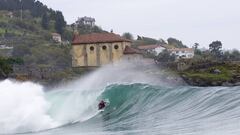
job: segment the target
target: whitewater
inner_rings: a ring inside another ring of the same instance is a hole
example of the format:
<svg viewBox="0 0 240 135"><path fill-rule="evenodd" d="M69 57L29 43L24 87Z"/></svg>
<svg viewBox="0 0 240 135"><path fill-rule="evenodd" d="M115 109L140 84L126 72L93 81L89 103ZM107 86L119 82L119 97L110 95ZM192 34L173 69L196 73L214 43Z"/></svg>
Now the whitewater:
<svg viewBox="0 0 240 135"><path fill-rule="evenodd" d="M164 82L164 79L153 76L146 69L142 70L138 70L132 65L123 64L122 68L114 68L111 66L104 67L90 74L73 81L65 83L57 87L49 89L32 82L19 82L12 80L5 80L0 82L0 134L56 135L204 135L240 135L240 87L208 87L204 88L188 86L174 82ZM102 98L110 104L102 111L97 110L97 105Z"/></svg>

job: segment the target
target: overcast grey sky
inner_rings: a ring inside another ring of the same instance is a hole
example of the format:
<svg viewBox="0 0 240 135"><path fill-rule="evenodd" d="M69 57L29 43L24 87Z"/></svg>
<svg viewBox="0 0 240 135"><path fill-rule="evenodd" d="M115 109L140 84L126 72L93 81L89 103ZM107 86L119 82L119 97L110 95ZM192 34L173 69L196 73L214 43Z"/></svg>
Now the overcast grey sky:
<svg viewBox="0 0 240 135"><path fill-rule="evenodd" d="M138 35L150 37L167 39L169 37L174 37L183 41L184 44L191 46L196 42L200 43L201 47L205 46L206 47L213 41L218 40L222 41L224 48L230 49L235 48L240 49L240 0L39 0L43 3L56 10L62 11L68 24L75 22L78 17L87 16L94 17L96 20L96 24L109 31L113 29L115 33L121 34L125 32L129 32L135 35Z"/></svg>

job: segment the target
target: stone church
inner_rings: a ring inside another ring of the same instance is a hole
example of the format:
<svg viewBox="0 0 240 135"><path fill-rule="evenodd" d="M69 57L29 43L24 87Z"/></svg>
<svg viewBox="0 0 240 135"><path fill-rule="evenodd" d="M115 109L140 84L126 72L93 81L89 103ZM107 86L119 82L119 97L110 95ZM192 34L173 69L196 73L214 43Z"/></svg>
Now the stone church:
<svg viewBox="0 0 240 135"><path fill-rule="evenodd" d="M119 35L112 33L91 33L93 34L78 35L74 35L74 37L72 43L72 66L75 67L85 68L86 67L97 67L111 63L113 63L120 60L124 54L124 51L128 51L131 46L131 41L127 39L123 38Z"/></svg>

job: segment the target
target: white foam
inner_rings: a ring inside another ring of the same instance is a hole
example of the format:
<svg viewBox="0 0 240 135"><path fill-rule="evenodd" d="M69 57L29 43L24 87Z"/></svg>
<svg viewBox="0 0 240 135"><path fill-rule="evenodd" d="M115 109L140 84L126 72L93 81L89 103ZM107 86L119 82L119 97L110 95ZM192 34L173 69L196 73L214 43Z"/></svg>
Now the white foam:
<svg viewBox="0 0 240 135"><path fill-rule="evenodd" d="M19 83L7 80L0 82L0 133L2 134L11 133L15 133L32 132L51 128L56 127L59 125L58 123L53 121L53 119L47 114L48 108L49 110L50 104L45 100L44 96L44 93L41 86L39 85L28 82L26 83Z"/></svg>

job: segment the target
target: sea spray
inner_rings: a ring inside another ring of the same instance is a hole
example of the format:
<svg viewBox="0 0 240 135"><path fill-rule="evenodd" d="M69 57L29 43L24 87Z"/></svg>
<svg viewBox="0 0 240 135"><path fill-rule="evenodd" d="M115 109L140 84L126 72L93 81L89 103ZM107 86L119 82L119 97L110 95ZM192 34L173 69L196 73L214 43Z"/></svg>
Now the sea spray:
<svg viewBox="0 0 240 135"><path fill-rule="evenodd" d="M46 101L44 97L44 93L41 86L39 85L28 82L26 83L19 83L7 80L0 82L0 134L15 133L32 132L57 127L58 123L54 121L53 120L47 113L48 109L50 108L50 104Z"/></svg>
<svg viewBox="0 0 240 135"><path fill-rule="evenodd" d="M123 84L128 85L139 83L145 84L160 85L167 86L159 77L159 75L155 75L160 70L155 68L155 74L150 73L154 67L142 67L125 62L121 62L114 66L110 65L100 68L93 72L74 81L66 83L55 88L51 89L44 88L44 92L42 86L32 83L18 83L7 80L0 83L1 93L7 93L7 95L1 94L0 97L2 101L1 108L8 108L1 110L1 125L2 125L0 133L20 133L41 131L54 128L58 128L56 130L60 130L65 127L69 127L91 121L96 117L100 118L95 123L101 124L97 126L98 131L101 130L104 125L104 120L101 119L102 114L97 109L97 105L100 100L105 99L102 95L108 86L119 84L119 85ZM96 129L94 125L87 125L80 125L85 129L77 127L82 130L90 129ZM120 94L116 96L121 96L121 89L119 89ZM117 111L118 108L112 109ZM110 98L116 98L115 96ZM55 130L49 130L54 132ZM170 84L174 85L175 83Z"/></svg>

